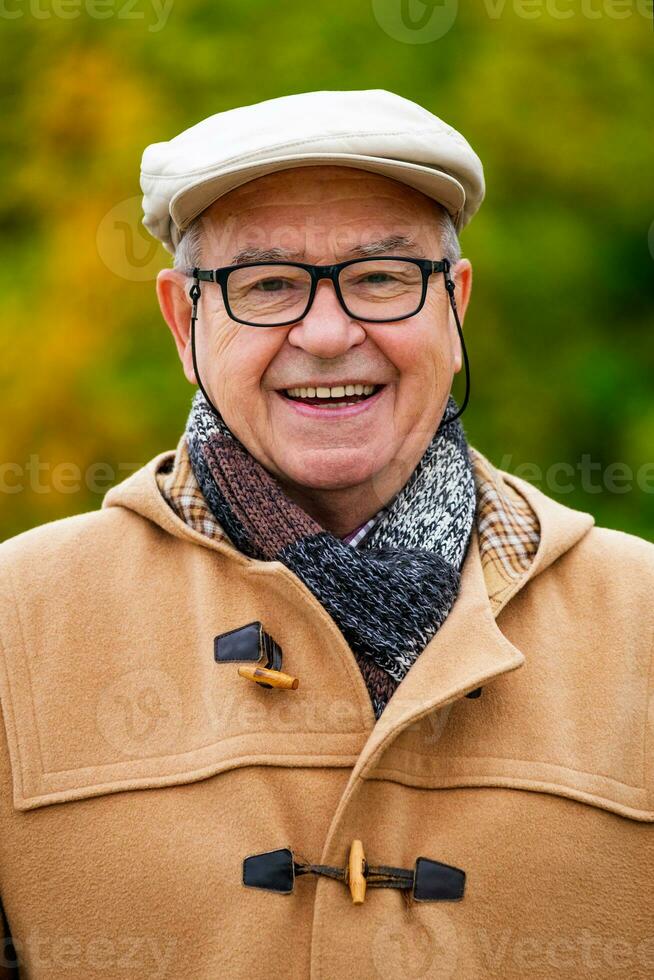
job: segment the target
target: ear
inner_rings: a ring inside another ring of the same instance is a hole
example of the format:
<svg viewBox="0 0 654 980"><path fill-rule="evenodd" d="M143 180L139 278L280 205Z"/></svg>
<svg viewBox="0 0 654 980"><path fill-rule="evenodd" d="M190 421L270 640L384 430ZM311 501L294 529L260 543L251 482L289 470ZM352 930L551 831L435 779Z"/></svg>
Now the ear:
<svg viewBox="0 0 654 980"><path fill-rule="evenodd" d="M187 380L193 384L197 383L192 361L190 323L192 303L188 293L190 286L190 280L177 270L167 268L160 271L157 277L156 290L161 312L172 333Z"/></svg>
<svg viewBox="0 0 654 980"><path fill-rule="evenodd" d="M464 320L470 297L472 286L472 267L470 261L466 259L461 259L452 269L452 276L456 285L456 292L455 294L459 316L462 326Z"/></svg>
<svg viewBox="0 0 654 980"><path fill-rule="evenodd" d="M470 298L472 286L472 266L468 259L460 259L451 270L451 277L455 283L455 299L459 318L462 329ZM462 367L463 361L461 344L452 311L450 309L450 328L452 332L455 348L454 373L458 373Z"/></svg>

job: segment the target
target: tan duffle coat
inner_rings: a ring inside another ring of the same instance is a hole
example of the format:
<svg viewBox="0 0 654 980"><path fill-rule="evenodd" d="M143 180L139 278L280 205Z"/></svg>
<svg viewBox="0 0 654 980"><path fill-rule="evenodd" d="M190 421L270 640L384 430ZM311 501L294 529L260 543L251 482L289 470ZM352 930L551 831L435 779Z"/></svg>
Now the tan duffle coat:
<svg viewBox="0 0 654 980"><path fill-rule="evenodd" d="M446 621L408 673L376 725L365 683L341 631L305 586L282 563L250 560L225 540L211 540L188 527L167 507L154 475L167 451L109 491L100 510L37 527L0 545L0 896L22 976L34 980L91 980L95 978L313 978L651 978L654 974L654 710L652 664L654 647L654 545L634 536L597 526L590 514L569 508L514 475L501 474L535 508L542 537L534 560L494 616L484 584L476 529L465 560L460 593ZM369 888L362 904L355 905L345 882L309 875L298 878L290 895L246 887L242 879L244 857L288 846L300 861L344 867L354 839L361 840L368 864L412 869L421 856L465 870L465 893L459 901L415 902L399 889ZM300 679L297 690L264 689L213 658L215 636L258 620L283 649L283 670ZM5 942L5 977L14 950Z"/></svg>

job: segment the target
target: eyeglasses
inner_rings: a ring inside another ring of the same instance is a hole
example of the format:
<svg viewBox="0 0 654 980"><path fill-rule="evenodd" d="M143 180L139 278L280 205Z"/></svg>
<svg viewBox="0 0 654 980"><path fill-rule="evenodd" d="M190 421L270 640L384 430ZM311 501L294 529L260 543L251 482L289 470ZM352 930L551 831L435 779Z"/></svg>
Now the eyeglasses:
<svg viewBox="0 0 654 980"><path fill-rule="evenodd" d="M374 258L354 259L331 265L317 265L295 262L263 262L228 266L212 270L187 269L186 273L197 281L191 291L191 299L199 298L199 281L215 282L220 285L226 312L232 320L242 324L258 327L286 326L302 320L310 310L320 279L330 279L343 310L357 321L385 323L400 321L417 314L424 306L429 278L434 273L449 272L449 260L434 261L426 259L387 256Z"/></svg>
<svg viewBox="0 0 654 980"><path fill-rule="evenodd" d="M466 390L461 408L447 420L447 424L454 422L463 412L468 402L470 390L469 362L455 298L455 284L450 275L450 259L434 260L391 256L356 259L330 265L315 265L304 263L263 262L228 266L212 270L186 269L184 273L194 279L189 295L192 302L190 329L193 367L199 388L215 415L221 417L200 378L195 339L201 281L219 283L227 314L236 322L255 327L288 326L303 319L311 308L318 282L323 278L331 279L339 302L348 315L363 322L385 323L401 321L418 313L424 305L429 278L433 273L443 273L445 287L460 339L466 373Z"/></svg>

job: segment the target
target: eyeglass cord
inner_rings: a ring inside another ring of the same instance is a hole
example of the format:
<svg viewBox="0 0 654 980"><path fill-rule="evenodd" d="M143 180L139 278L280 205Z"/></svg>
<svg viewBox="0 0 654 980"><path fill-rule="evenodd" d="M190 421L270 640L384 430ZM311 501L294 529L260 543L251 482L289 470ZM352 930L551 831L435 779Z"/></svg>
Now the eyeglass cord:
<svg viewBox="0 0 654 980"><path fill-rule="evenodd" d="M468 404L470 392L470 376L469 361L457 308L455 296L455 283L449 275L451 264L448 259L444 259L443 276L450 303L455 320L462 349L466 378L465 395L461 406L457 413L440 424L444 426L450 424L460 417ZM189 294L192 301L191 324L191 341L193 366L198 385L204 397L217 418L221 418L220 413L214 405L201 380L196 356L195 333L195 328L198 316L198 302L201 296L200 281L196 276Z"/></svg>

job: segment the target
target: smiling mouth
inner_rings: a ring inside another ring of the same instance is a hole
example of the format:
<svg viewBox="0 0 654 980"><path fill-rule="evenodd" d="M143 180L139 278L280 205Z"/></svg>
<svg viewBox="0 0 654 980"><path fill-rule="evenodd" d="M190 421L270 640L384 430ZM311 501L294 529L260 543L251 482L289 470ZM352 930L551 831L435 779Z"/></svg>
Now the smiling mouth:
<svg viewBox="0 0 654 980"><path fill-rule="evenodd" d="M380 391L386 385L358 385L336 386L332 388L319 388L308 387L285 389L280 390L279 394L290 400L311 406L344 407L356 404L372 397Z"/></svg>

